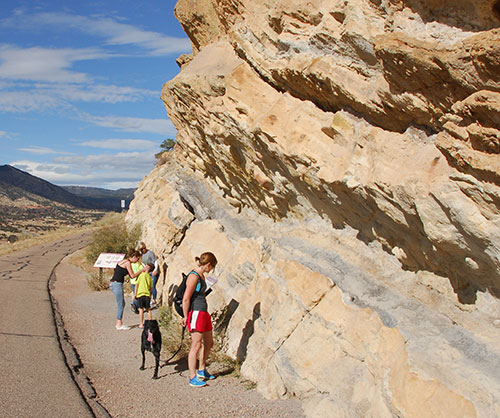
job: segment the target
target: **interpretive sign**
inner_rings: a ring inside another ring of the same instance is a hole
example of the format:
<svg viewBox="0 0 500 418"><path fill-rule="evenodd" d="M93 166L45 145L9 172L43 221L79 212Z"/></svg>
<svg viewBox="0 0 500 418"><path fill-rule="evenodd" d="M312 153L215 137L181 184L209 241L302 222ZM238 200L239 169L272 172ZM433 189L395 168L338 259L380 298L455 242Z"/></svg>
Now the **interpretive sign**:
<svg viewBox="0 0 500 418"><path fill-rule="evenodd" d="M105 268L114 268L118 262L122 260L123 259L125 255L124 254L112 253L101 253L96 261L94 265L94 267Z"/></svg>

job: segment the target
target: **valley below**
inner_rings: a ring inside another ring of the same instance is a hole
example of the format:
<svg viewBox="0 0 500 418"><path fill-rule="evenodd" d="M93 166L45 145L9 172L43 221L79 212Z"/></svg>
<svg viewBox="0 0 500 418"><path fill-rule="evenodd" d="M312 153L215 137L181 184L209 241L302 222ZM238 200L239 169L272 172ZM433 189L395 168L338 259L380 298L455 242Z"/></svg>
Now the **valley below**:
<svg viewBox="0 0 500 418"><path fill-rule="evenodd" d="M92 187L74 186L60 187L8 165L0 166L0 244L11 243L28 238L33 238L64 227L75 228L86 226L100 219L110 211L117 212L121 210L121 205L124 204L126 209L133 198L134 189L127 189L111 190Z"/></svg>
<svg viewBox="0 0 500 418"><path fill-rule="evenodd" d="M34 202L23 199L19 201L10 201L7 199L0 199L0 245L8 242L12 243L22 239L34 237L56 230L62 227L72 227L76 228L91 224L96 221L102 218L106 212L102 211L81 209L66 205L49 202Z"/></svg>

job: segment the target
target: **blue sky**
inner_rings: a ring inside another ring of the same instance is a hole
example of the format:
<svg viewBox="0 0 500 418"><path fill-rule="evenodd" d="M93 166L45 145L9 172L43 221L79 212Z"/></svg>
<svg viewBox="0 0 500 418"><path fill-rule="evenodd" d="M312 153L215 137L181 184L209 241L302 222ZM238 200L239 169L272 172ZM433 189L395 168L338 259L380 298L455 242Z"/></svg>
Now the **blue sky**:
<svg viewBox="0 0 500 418"><path fill-rule="evenodd" d="M153 169L155 160L153 155L160 150L159 146L164 139L176 137L175 129L169 119L160 97L162 84L176 76L179 70L175 60L181 54L191 52L190 42L173 14L175 0L66 1L2 0L0 7L0 142L3 151L0 155L0 164L9 164L58 185L76 185L109 188L136 187L139 181Z"/></svg>

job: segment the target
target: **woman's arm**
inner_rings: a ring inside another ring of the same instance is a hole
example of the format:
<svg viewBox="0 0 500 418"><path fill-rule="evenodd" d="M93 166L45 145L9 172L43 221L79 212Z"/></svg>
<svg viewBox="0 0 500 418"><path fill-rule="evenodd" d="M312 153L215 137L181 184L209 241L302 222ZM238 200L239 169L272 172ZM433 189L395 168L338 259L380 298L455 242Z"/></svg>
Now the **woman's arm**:
<svg viewBox="0 0 500 418"><path fill-rule="evenodd" d="M129 261L127 261L126 266L127 271L131 279L136 277L144 271L145 271L145 269L144 267L140 270L135 273L133 271L131 266L131 262Z"/></svg>

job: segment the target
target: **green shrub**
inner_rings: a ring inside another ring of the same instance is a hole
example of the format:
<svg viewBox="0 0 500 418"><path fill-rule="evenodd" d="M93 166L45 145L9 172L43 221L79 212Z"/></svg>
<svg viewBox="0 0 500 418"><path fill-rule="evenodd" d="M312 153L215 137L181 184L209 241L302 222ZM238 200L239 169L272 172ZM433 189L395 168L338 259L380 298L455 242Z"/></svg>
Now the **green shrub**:
<svg viewBox="0 0 500 418"><path fill-rule="evenodd" d="M96 272L93 266L98 257L102 253L126 253L129 248L136 248L141 236L141 227L138 223L132 229L127 229L124 220L123 214L112 214L106 216L98 222L99 227L94 231L91 243L84 252L84 256L85 262L80 263L85 271L91 271L90 275L87 280L90 289L96 291L105 290L109 288L109 283L112 273L112 269L103 269L102 273ZM131 293L131 287L127 280L124 284L124 293Z"/></svg>
<svg viewBox="0 0 500 418"><path fill-rule="evenodd" d="M88 246L86 253L86 257L89 262L93 264L101 253L126 253L129 248L136 248L141 236L141 227L138 223L128 231L125 224L122 219L121 221L112 223L102 226L94 232L91 244Z"/></svg>

